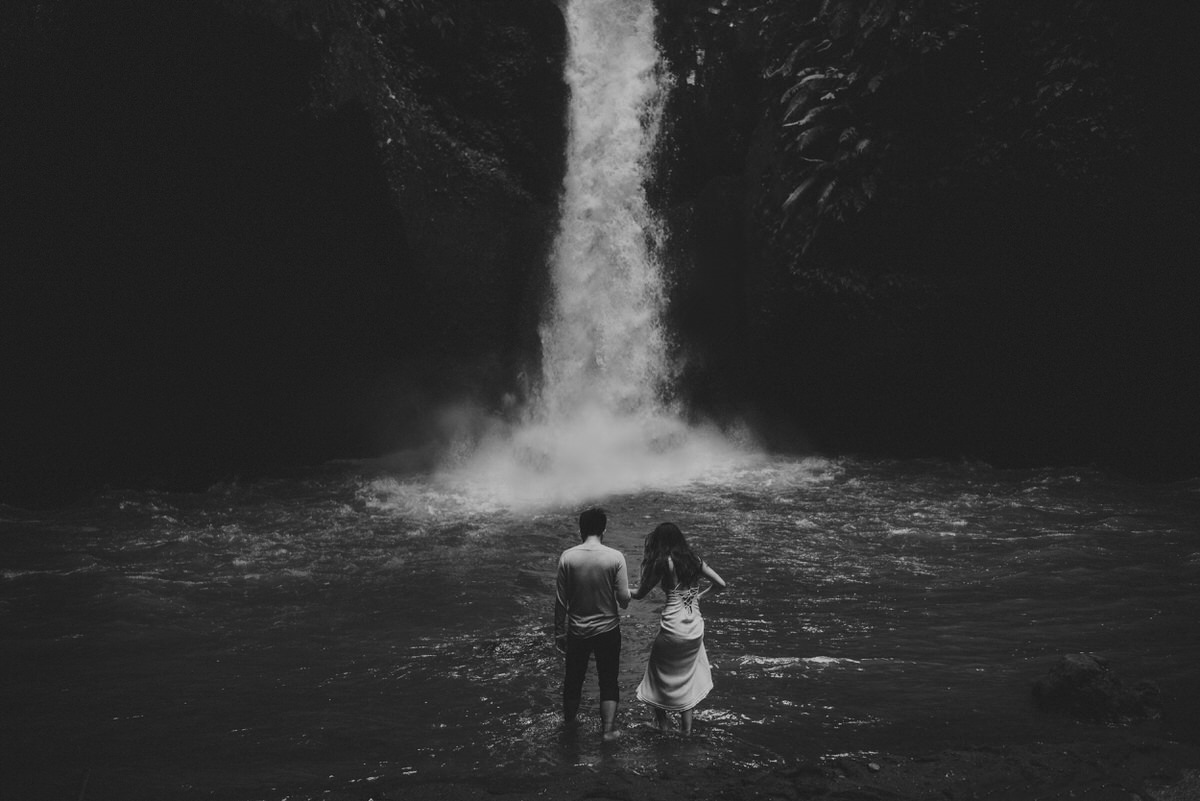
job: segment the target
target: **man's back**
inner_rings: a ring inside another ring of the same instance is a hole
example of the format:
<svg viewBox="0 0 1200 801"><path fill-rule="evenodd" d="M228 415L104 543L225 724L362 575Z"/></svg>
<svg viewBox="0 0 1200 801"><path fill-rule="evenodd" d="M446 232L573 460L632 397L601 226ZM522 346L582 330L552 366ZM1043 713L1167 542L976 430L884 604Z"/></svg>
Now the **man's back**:
<svg viewBox="0 0 1200 801"><path fill-rule="evenodd" d="M568 611L570 634L577 637L590 637L607 632L619 626L618 602L620 598L628 599L629 592L625 557L618 551L600 543L585 542L563 552L559 561L557 577L557 601Z"/></svg>

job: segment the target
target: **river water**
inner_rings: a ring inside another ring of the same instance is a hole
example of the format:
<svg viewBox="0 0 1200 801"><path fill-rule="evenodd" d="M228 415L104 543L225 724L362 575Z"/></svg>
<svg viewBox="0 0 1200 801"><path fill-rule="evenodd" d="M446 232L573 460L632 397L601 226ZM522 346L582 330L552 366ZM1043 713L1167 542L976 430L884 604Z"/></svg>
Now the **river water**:
<svg viewBox="0 0 1200 801"><path fill-rule="evenodd" d="M635 575L642 537L659 521L674 520L729 582L729 591L703 602L716 689L699 710L694 738L662 737L646 728L650 716L633 697L655 629L661 595L633 604L625 616L621 679L626 736L610 747L599 743L593 679L585 688L585 719L576 737L562 732L558 716L560 663L549 641L557 553L576 542L575 505L506 507L430 476L399 474L381 465L344 462L285 479L215 486L202 493L112 492L70 509L44 513L0 507L3 798L104 798L316 799L329 792L444 779L546 776L613 765L635 772L807 763L844 752L896 752L1104 736L1105 729L1035 712L1028 686L1065 652L1100 652L1123 677L1157 681L1166 704L1155 733L1191 741L1200 739L1196 665L1200 659L1200 481L1150 485L1085 470L1001 470L970 463L762 458L673 488L601 497L610 514L609 543L625 552Z"/></svg>

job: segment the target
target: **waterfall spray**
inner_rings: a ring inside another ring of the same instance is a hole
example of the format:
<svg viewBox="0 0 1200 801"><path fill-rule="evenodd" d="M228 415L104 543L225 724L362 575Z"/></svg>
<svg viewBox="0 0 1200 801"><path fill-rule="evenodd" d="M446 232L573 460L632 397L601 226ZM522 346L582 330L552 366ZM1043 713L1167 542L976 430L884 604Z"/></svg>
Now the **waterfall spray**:
<svg viewBox="0 0 1200 801"><path fill-rule="evenodd" d="M663 326L665 291L657 254L660 230L646 200L645 185L666 96L665 74L655 42L653 0L563 0L569 39L566 79L570 89L568 149L559 228L550 262L553 291L541 330L543 378L521 424L485 439L467 463L457 467L452 480L509 504L571 502L654 486L676 486L744 462L745 453L714 428L687 425L668 396L674 376Z"/></svg>

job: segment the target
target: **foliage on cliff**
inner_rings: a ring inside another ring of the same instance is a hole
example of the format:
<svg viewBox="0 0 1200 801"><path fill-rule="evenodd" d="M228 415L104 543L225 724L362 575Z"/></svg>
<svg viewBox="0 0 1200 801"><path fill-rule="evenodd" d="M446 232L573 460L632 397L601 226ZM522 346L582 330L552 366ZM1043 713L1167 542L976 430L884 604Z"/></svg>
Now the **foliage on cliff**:
<svg viewBox="0 0 1200 801"><path fill-rule="evenodd" d="M724 326L710 336L707 387L743 385L827 446L917 452L954 451L1023 459L1155 454L1186 461L1199 439L1182 377L1195 370L1200 333L1191 310L1200 299L1200 277L1191 265L1200 243L1200 149L1195 138L1200 81L1187 58L1200 10L1180 1L1140 6L1116 0L714 0L661 0L664 48L678 82L671 156L687 164L687 177L671 175L663 206L674 209L693 242L691 256L711 289L692 281L687 297L697 329ZM725 310L736 297L740 314Z"/></svg>
<svg viewBox="0 0 1200 801"><path fill-rule="evenodd" d="M1129 173L1153 167L1143 155L1148 148L1180 146L1171 159L1194 168L1198 151L1193 143L1163 140L1164 102L1186 104L1186 92L1165 82L1196 86L1195 78L1181 69L1182 42L1174 30L1196 12L1170 7L1143 8L1113 0L1057 0L1053 2L973 0L725 0L691 12L696 49L728 49L730 42L753 53L761 72L759 89L779 131L778 181L768 188L763 217L795 270L834 256L861 217L909 203L935 204L957 192L1054 193L1065 201L1112 207L1128 200L1120 195L1138 176Z"/></svg>
<svg viewBox="0 0 1200 801"><path fill-rule="evenodd" d="M546 43L557 37L546 35L548 3L530 0L482 4L458 0L219 0L228 9L264 17L296 40L311 42L320 50L320 66L313 82L313 109L328 112L356 103L369 112L379 146L390 166L390 177L398 193L413 181L443 189L452 183L491 181L510 194L545 196L556 158L548 158L544 147L558 145L555 136L546 136L534 120L562 91L543 77ZM439 173L433 177L422 174L431 168Z"/></svg>

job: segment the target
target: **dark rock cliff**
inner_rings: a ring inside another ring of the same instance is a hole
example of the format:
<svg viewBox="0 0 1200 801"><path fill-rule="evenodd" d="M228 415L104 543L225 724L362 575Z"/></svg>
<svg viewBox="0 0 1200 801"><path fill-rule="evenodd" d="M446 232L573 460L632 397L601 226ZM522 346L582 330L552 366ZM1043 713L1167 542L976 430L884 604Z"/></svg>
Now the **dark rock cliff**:
<svg viewBox="0 0 1200 801"><path fill-rule="evenodd" d="M660 0L660 38L675 82L654 198L670 225L674 304L689 389L699 411L723 417L747 415L781 446L900 455L964 456L1010 464L1099 460L1173 475L1195 469L1200 430L1191 411L1190 378L1200 360L1200 323L1186 310L1200 300L1200 281L1188 262L1200 246L1200 201L1194 180L1200 158L1195 144L1180 137L1196 116L1185 95L1196 86L1177 26L1194 12L1176 6L1147 12L1111 3L961 4L962 18L943 19L939 4L916 1L808 4L728 0L701 8L681 0ZM793 117L784 117L810 85L820 87Z"/></svg>
<svg viewBox="0 0 1200 801"><path fill-rule="evenodd" d="M283 463L383 452L421 435L430 408L449 395L470 394L487 403L533 351L540 279L561 180L565 92L560 75L565 40L561 16L551 0L515 0L439 5L432 15L403 15L406 5L218 0L194 3L123 0L104 2L23 2L3 20L4 67L0 84L6 119L0 133L5 189L0 202L2 368L0 474L6 497L52 497L78 487L131 481L179 485Z"/></svg>

